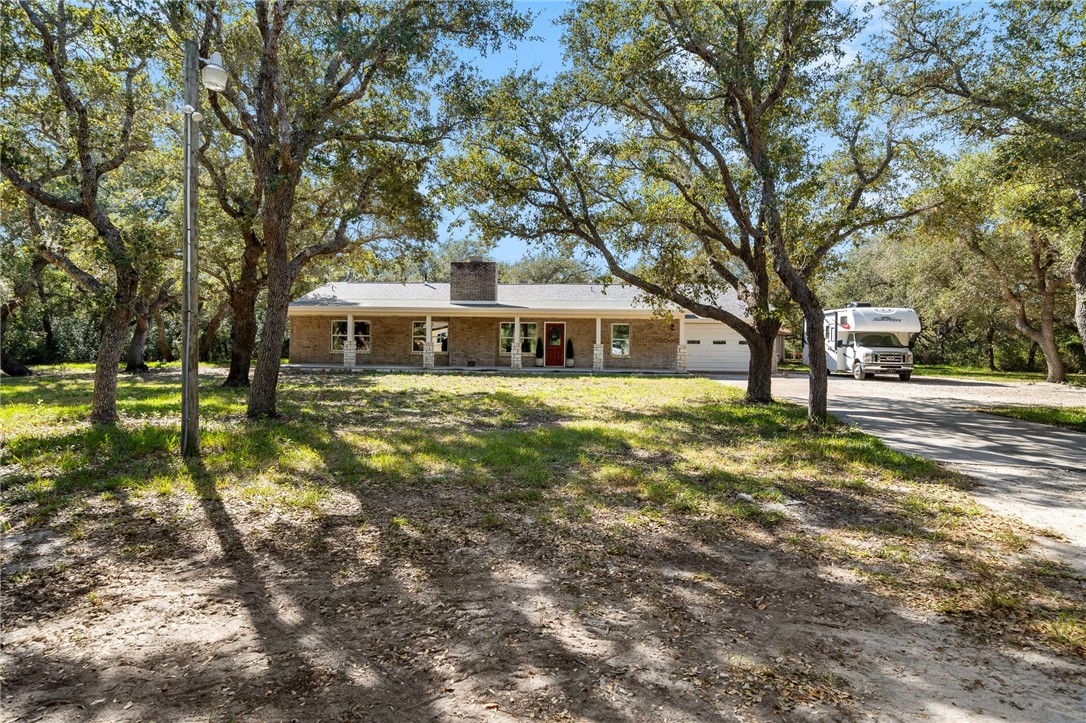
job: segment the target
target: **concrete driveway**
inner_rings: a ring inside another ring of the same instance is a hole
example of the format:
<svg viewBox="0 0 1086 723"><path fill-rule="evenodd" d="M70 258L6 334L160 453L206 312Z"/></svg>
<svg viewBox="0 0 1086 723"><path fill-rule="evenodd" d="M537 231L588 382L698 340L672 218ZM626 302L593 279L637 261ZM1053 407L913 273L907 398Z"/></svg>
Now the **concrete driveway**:
<svg viewBox="0 0 1086 723"><path fill-rule="evenodd" d="M1086 406L1086 389L1048 384L991 382L915 377L909 382L887 379L859 381L847 376L832 376L829 381L829 407L832 414L880 438L895 449L932 459L969 475L982 482L973 492L980 502L1000 513L1015 516L1030 525L1059 532L1067 541L1040 538L1042 543L1086 575L1086 434L1065 429L973 411L980 406L1013 404L1022 405ZM774 397L806 405L808 381L805 375L773 378ZM720 382L745 388L745 379L717 377Z"/></svg>

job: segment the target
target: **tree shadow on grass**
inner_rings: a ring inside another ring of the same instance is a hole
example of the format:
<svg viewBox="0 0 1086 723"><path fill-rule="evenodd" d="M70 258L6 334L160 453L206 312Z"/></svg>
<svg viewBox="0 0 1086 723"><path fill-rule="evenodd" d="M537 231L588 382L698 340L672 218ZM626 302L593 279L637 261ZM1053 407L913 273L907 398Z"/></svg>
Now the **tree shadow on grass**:
<svg viewBox="0 0 1086 723"><path fill-rule="evenodd" d="M829 532L877 524L925 533L956 514L908 503L907 495L871 516L873 489L761 474L757 465L725 469L691 465L684 448L709 448L715 454L779 452L795 463L836 465L851 479L897 463L850 432L830 447L772 410L708 402L624 413L615 422L575 416L564 400L500 389L501 396L421 390L374 394L382 406L350 405L337 417L327 412L344 388L323 389L324 403L281 420L222 427L205 437L205 460L186 465L201 513L193 524L206 526L216 542L191 574L215 579L214 594L240 604L236 612L211 617L244 630L223 644L143 653L102 653L103 663L159 671L208 655L210 666L190 669L152 704L149 687L130 687L145 714L165 710L180 718L214 710L236 718L459 719L508 714L617 720L729 718L738 710L764 718L798 705L809 713L847 719L868 686L923 700L940 700L936 667L902 678L892 668L919 665L887 647L950 636L952 631L899 613L876 584L824 576L810 552L838 553L804 533L798 544L787 541L799 532L789 519L738 514L739 493L756 497L746 507L762 510L774 485L798 495ZM290 497L316 488L317 499L294 518L278 504L257 512L240 492L258 475ZM16 679L60 666L77 676L81 660L61 652L27 658ZM958 640L999 672L1022 663L1014 655ZM863 670L839 664L824 651L865 648ZM876 574L893 574L907 563L874 555L862 561ZM130 443L146 457L173 453L151 435ZM260 663L251 674L231 673L231 660L258 654ZM125 456L127 446L101 441L91 459ZM83 690L97 697L106 683L91 676ZM447 425L444 413L453 409L471 424ZM25 456L46 455L48 442L24 451ZM60 483L74 495L83 489L74 478ZM85 474L117 472L105 462ZM817 515L828 509L849 509L849 514ZM14 709L33 710L30 696ZM974 672L962 663L960 680ZM993 579L1014 570L990 570Z"/></svg>

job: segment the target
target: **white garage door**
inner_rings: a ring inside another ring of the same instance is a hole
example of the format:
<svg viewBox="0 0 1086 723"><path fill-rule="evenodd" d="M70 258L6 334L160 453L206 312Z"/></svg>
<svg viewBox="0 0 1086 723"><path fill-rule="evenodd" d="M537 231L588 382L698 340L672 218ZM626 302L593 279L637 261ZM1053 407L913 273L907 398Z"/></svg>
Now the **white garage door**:
<svg viewBox="0 0 1086 723"><path fill-rule="evenodd" d="M689 371L744 372L748 371L749 357L749 348L738 333L720 322L696 322L686 321L687 350L687 367Z"/></svg>

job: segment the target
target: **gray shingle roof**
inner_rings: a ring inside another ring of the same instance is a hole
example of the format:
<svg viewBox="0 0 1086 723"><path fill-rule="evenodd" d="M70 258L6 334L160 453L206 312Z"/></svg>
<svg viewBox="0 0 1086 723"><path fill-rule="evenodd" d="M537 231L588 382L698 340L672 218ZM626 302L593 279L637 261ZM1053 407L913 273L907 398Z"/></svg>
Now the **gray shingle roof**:
<svg viewBox="0 0 1086 723"><path fill-rule="evenodd" d="M323 285L289 304L293 313L309 310L340 310L363 309L377 311L429 311L435 313L477 310L502 310L591 312L596 311L635 311L647 314L650 310L640 289L620 284L498 284L498 302L450 303L450 285L446 283L336 282ZM734 313L745 315L745 308L730 290L717 302Z"/></svg>

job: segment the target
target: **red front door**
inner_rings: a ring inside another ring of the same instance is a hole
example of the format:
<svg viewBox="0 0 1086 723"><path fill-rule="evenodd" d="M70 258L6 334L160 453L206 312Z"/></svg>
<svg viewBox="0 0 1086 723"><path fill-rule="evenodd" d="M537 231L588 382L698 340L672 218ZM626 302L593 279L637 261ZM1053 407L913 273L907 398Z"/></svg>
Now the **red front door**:
<svg viewBox="0 0 1086 723"><path fill-rule="evenodd" d="M545 366L563 366L565 357L565 346L564 323L546 323L544 332L545 354Z"/></svg>

